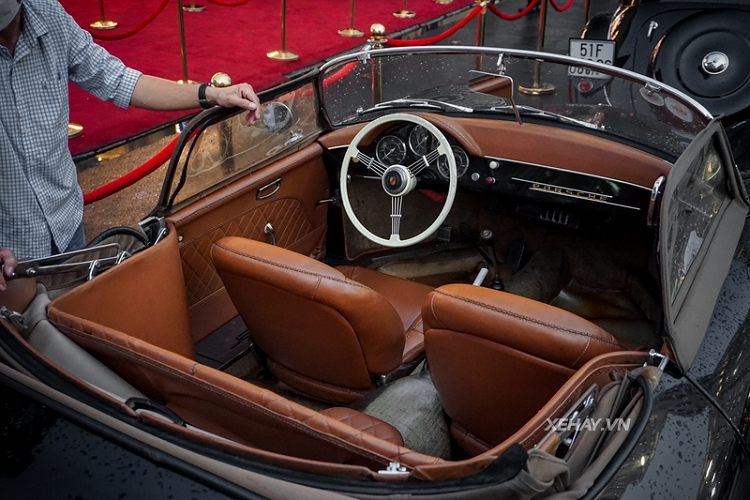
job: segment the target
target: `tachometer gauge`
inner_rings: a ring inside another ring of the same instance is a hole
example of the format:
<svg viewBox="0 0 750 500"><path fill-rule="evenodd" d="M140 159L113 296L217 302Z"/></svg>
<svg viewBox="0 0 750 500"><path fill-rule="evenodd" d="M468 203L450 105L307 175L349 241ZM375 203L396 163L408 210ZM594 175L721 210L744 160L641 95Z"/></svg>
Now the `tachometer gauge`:
<svg viewBox="0 0 750 500"><path fill-rule="evenodd" d="M402 163L406 156L407 151L404 141L398 137L393 135L388 135L379 140L376 146L376 159L386 166L389 166Z"/></svg>
<svg viewBox="0 0 750 500"><path fill-rule="evenodd" d="M460 147L453 145L451 147L456 162L457 176L459 178L463 176L467 172L469 165L469 158L467 153ZM449 171L445 156L441 156L438 160L437 166L439 172L444 178L449 179Z"/></svg>
<svg viewBox="0 0 750 500"><path fill-rule="evenodd" d="M411 131L408 138L409 146L412 152L417 156L424 156L436 149L438 145L438 140L433 136L431 132L421 125L416 125Z"/></svg>

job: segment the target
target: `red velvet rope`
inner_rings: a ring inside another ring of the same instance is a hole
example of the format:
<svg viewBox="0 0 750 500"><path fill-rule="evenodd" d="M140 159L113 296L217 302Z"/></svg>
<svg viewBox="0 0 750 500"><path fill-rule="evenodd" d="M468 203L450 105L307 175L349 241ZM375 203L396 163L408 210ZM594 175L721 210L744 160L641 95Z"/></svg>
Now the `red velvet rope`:
<svg viewBox="0 0 750 500"><path fill-rule="evenodd" d="M506 14L498 10L496 6L490 3L488 6L493 13L502 19L507 20L516 20L528 14L533 8L537 6L540 0L533 0L522 10L516 14L510 15L511 14ZM569 4L572 4L573 0L569 0ZM554 4L554 0L550 0Z"/></svg>
<svg viewBox="0 0 750 500"><path fill-rule="evenodd" d="M232 2L225 1L221 0L207 0L210 2L220 6L232 7L237 6L243 5L249 2L251 0L239 0Z"/></svg>
<svg viewBox="0 0 750 500"><path fill-rule="evenodd" d="M166 162L170 160L171 155L180 136L176 136L172 141L153 157L135 169L121 177L110 182L88 193L83 195L84 205L98 201L111 195L131 185L152 173L160 167Z"/></svg>
<svg viewBox="0 0 750 500"><path fill-rule="evenodd" d="M565 11L566 10L572 6L574 0L568 0L568 1L565 5L561 6L558 5L555 0L550 0L550 2L552 6L556 11L561 12Z"/></svg>
<svg viewBox="0 0 750 500"><path fill-rule="evenodd" d="M386 39L385 43L392 46L397 47L428 45L441 41L449 36L450 36L463 27L482 10L482 5L477 5L464 19L442 34L434 36L429 38L412 40Z"/></svg>
<svg viewBox="0 0 750 500"><path fill-rule="evenodd" d="M146 26L154 20L163 10L166 6L169 0L162 0L161 4L157 8L148 18L131 30L125 33L114 35L109 35L100 33L90 32L93 38L104 40L120 40L134 35L141 31Z"/></svg>

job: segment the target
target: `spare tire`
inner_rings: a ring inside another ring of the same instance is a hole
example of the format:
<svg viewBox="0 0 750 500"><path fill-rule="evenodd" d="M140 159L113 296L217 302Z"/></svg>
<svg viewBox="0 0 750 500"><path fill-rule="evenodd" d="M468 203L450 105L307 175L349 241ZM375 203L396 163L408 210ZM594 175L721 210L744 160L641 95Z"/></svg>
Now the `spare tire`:
<svg viewBox="0 0 750 500"><path fill-rule="evenodd" d="M750 106L750 13L739 11L723 10L693 15L685 19L666 33L657 45L653 58L652 77L684 92L702 104L714 115L732 115Z"/></svg>

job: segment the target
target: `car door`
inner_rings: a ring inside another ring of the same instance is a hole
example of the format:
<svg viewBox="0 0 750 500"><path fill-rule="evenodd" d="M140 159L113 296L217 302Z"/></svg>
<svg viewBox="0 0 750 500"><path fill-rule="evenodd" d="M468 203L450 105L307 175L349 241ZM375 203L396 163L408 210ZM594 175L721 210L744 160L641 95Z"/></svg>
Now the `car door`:
<svg viewBox="0 0 750 500"><path fill-rule="evenodd" d="M697 354L710 320L721 287L726 277L734 251L745 223L748 207L738 171L733 161L723 129L718 121L714 120L692 142L676 162L668 176L662 199L659 240L663 300L667 340L681 369L686 372Z"/></svg>

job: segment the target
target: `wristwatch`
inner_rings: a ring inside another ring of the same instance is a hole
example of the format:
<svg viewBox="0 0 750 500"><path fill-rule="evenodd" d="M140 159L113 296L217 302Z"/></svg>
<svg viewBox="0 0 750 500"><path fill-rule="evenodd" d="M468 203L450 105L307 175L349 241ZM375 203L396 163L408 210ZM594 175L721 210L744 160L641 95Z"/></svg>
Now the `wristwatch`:
<svg viewBox="0 0 750 500"><path fill-rule="evenodd" d="M204 109L208 109L214 107L206 100L206 88L210 86L213 87L213 84L209 83L201 83L198 89L198 99L200 106Z"/></svg>

